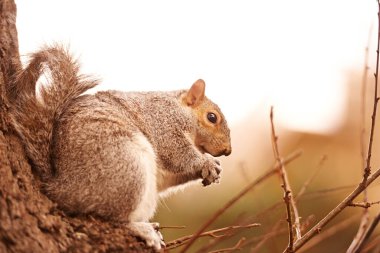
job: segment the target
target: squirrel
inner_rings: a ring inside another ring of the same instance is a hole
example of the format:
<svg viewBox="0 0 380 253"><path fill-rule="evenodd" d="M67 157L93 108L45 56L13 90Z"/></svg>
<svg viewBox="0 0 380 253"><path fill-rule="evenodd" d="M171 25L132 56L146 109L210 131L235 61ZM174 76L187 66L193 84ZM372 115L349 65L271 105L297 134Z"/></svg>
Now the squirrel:
<svg viewBox="0 0 380 253"><path fill-rule="evenodd" d="M202 181L204 186L219 182L222 166L216 157L231 154L230 131L226 120L218 106L205 96L205 82L199 79L187 90L140 92L100 91L94 94L84 93L98 84L96 79L79 74L80 67L67 50L60 46L46 46L32 55L28 65L17 76L14 83L7 91L8 100L14 105L10 109L14 129L21 139L27 156L31 163L34 173L38 175L42 182L42 191L52 200L57 203L59 208L70 214L90 214L107 220L125 223L135 234L145 240L148 245L158 251L165 246L162 235L158 231L158 223L148 223L155 212L158 200L190 182ZM37 83L42 74L47 77L48 85L41 85L40 89L36 90Z"/></svg>

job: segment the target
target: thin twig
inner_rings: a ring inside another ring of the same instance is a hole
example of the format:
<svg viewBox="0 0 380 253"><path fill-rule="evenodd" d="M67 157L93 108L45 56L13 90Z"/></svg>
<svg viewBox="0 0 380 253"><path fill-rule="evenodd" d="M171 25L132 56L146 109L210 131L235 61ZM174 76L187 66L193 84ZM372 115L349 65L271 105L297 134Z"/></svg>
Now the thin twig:
<svg viewBox="0 0 380 253"><path fill-rule="evenodd" d="M226 232L224 237L213 238L210 240L209 240L207 244L202 245L196 252L199 253L209 252L210 250L220 243L227 240L230 237L238 235L241 232L243 232L243 230L231 230ZM235 221L231 224L240 225L252 223L251 221L252 219L249 220L245 219L243 221L241 215L238 215L235 219Z"/></svg>
<svg viewBox="0 0 380 253"><path fill-rule="evenodd" d="M361 207L367 209L373 205L378 204L380 204L380 201L376 201L374 202L359 202L355 203L355 202L349 204L348 206L353 207Z"/></svg>
<svg viewBox="0 0 380 253"><path fill-rule="evenodd" d="M309 252L309 250L319 244L326 239L331 237L341 231L348 228L351 224L357 221L354 217L351 217L344 220L328 229L322 234L318 237L313 238L309 243L300 249L299 252Z"/></svg>
<svg viewBox="0 0 380 253"><path fill-rule="evenodd" d="M271 239L287 233L287 229L283 228L280 228L281 223L282 221L280 220L275 223L270 232L261 236L255 237L248 240L244 243L244 247L248 246L246 245L257 244L251 249L250 253L254 253L259 252L259 251L265 244L265 243ZM301 224L303 229L309 227L311 223L313 218L310 216Z"/></svg>
<svg viewBox="0 0 380 253"><path fill-rule="evenodd" d="M340 191L354 188L357 185L349 185L347 186L343 186L315 191L311 192L306 192L298 197L296 200L299 201L300 199L305 200L312 200L317 198L326 196L328 194ZM278 207L282 205L284 201L279 201L262 210L251 219L259 220L261 216L266 215L276 210L278 210Z"/></svg>
<svg viewBox="0 0 380 253"><path fill-rule="evenodd" d="M337 193L344 190L349 189L351 190L357 186L358 185L351 185L349 186L344 186L326 189L319 190L310 192L307 192L299 198L303 200L304 201L308 201L316 199L329 195L331 193ZM298 198L297 200L299 200Z"/></svg>
<svg viewBox="0 0 380 253"><path fill-rule="evenodd" d="M360 113L361 117L360 124L360 150L362 162L362 169L364 170L366 167L366 163L365 144L365 137L366 129L365 125L366 111L366 100L367 102L366 95L368 78L369 64L368 66L369 56L369 50L372 34L372 27L373 29L372 25L369 31L367 45L365 49L364 64L362 79L361 92L361 108Z"/></svg>
<svg viewBox="0 0 380 253"><path fill-rule="evenodd" d="M368 76L368 72L369 68L368 64L369 54L369 49L371 40L372 30L372 25L369 32L367 45L365 49L364 66L362 79L361 92L361 109L360 132L360 149L362 164L363 176L365 172L366 163L365 146L365 138L366 130L365 126L366 110L366 95ZM346 253L351 253L355 251L355 248L357 248L357 244L361 241L368 226L370 218L368 207L364 208L363 212L358 231L357 232ZM366 203L368 202L368 198L367 189L363 190L363 202Z"/></svg>
<svg viewBox="0 0 380 253"><path fill-rule="evenodd" d="M256 243L257 243L255 247L253 248L252 249L251 253L257 252L264 244L266 242L271 239L276 238L278 238L278 236L283 235L287 233L287 229L285 228L280 228L282 229L274 230L266 234L256 237L251 238L251 239L244 244L244 246L250 245ZM258 245L261 244L263 245Z"/></svg>
<svg viewBox="0 0 380 253"><path fill-rule="evenodd" d="M296 196L295 199L297 201L307 195L317 194L323 196L327 193L338 191L346 189L351 189L355 187L357 185L343 186L342 186L338 188L334 188L317 191L307 193L306 190L308 186L312 181L315 177L325 161L327 159L326 156L322 156L322 157L318 164L316 169L313 174L302 187L301 189ZM262 210L254 216L253 216L252 220L255 219L260 219L260 217L264 215L268 215L268 213L272 212L277 209L277 208L283 204L283 201L279 201Z"/></svg>
<svg viewBox="0 0 380 253"><path fill-rule="evenodd" d="M359 253L370 237L374 231L376 227L380 221L380 213L378 213L373 220L369 223L368 227L363 236L361 241L358 242L357 247L353 252L355 253Z"/></svg>
<svg viewBox="0 0 380 253"><path fill-rule="evenodd" d="M227 235L222 233L227 232L231 232L229 231L234 230L244 228L250 228L260 226L260 224L254 223L253 224L243 225L230 226L228 227L217 229L208 231L200 234L199 237L203 237L207 236L215 238L219 238L224 237ZM167 243L166 247L167 249L171 249L176 248L183 245L189 241L193 236L194 235L189 235L174 240Z"/></svg>
<svg viewBox="0 0 380 253"><path fill-rule="evenodd" d="M259 177L248 185L235 196L226 203L223 207L216 211L212 217L202 225L200 229L195 233L182 250L181 253L183 253L187 251L195 241L206 229L209 226L229 208L250 191L256 186L258 185L273 175L277 173L278 169L278 165L275 165L269 170L261 176ZM284 164L286 164L290 162L299 157L302 153L301 151L297 151L289 156L288 158L284 160Z"/></svg>
<svg viewBox="0 0 380 253"><path fill-rule="evenodd" d="M372 252L376 252L375 251L370 251L375 247L380 245L380 236L378 236L376 237L370 242L369 241L365 248L364 247L362 251L360 252L362 253Z"/></svg>
<svg viewBox="0 0 380 253"><path fill-rule="evenodd" d="M269 233L263 236L261 240L255 245L250 252L250 253L254 253L258 252L265 243L272 238L279 235L281 233L283 233L287 231L285 230L279 230L279 225L280 227L281 222L277 222L273 227ZM253 242L253 240L252 240L248 242L246 243L249 244Z"/></svg>
<svg viewBox="0 0 380 253"><path fill-rule="evenodd" d="M288 252L294 252L293 246L295 241L293 233L293 228L292 209L295 217L294 224L296 232L296 236L297 240L301 238L301 233L299 215L294 199L292 195L292 191L290 185L285 166L279 152L277 140L278 140L275 130L273 118L273 106L270 112L271 131L272 141L272 145L275 158L279 166L279 170L282 181L282 187L284 191L284 200L286 207L287 213L287 217L289 236Z"/></svg>
<svg viewBox="0 0 380 253"><path fill-rule="evenodd" d="M271 213L275 211L278 211L278 206L279 208L282 204L283 206L283 201L279 201L262 210L258 213L249 219L252 220L258 220L262 218L260 217L267 216L273 216ZM301 231L302 231L306 230L303 228L305 224L309 224L307 218L306 223L305 221L303 222L301 227ZM303 200L305 195L306 197L307 192L306 194L302 196L300 196L298 200L302 198ZM349 187L351 188L355 187L353 186ZM321 194L319 194L322 196L325 196ZM308 228L309 225L307 225Z"/></svg>
<svg viewBox="0 0 380 253"><path fill-rule="evenodd" d="M370 133L370 138L369 143L366 163L364 168L363 179L364 183L371 172L371 165L372 147L373 139L375 128L377 105L379 100L378 93L378 81L379 59L380 30L380 28L378 26L378 39L376 55L377 54L376 64L375 83L374 101L371 126ZM370 221L368 208L370 207L370 203L368 203L367 188L363 192L364 209L362 217L358 231L353 240L346 253L358 252L358 249L362 247L364 242L369 236L367 234L372 223L368 222ZM362 117L361 121L362 127L361 136L361 144L362 160L364 157L364 146L365 124L365 93L367 84L367 80L369 67L368 68L369 49L371 38L372 31L372 27L371 27L368 38L367 46L365 52L365 59L363 75L362 80L362 112L361 110ZM379 0L378 1L378 25L380 27L380 4Z"/></svg>
<svg viewBox="0 0 380 253"><path fill-rule="evenodd" d="M223 241L227 240L227 238L228 238L235 235L233 232L228 232L222 237L212 238L207 244L203 245L202 246L201 248L197 249L197 251L195 252L200 253L209 252L211 248L215 247L217 245Z"/></svg>
<svg viewBox="0 0 380 253"><path fill-rule="evenodd" d="M323 196L330 193L347 190L350 190L356 187L358 185L354 184L353 184L351 185L340 186L336 187L330 188L318 190L313 191L304 193L302 197L303 198L307 197L307 199L311 198L312 197L316 197Z"/></svg>
<svg viewBox="0 0 380 253"><path fill-rule="evenodd" d="M380 169L378 169L372 174L368 177L365 183L363 182L359 183L355 189L341 202L311 229L305 234L303 235L301 239L297 241L294 245L294 250L296 251L300 249L303 245L316 235L320 233L323 228L334 218L350 204L358 195L362 193L364 189L368 186L376 179L380 176Z"/></svg>
<svg viewBox="0 0 380 253"><path fill-rule="evenodd" d="M234 247L223 249L221 249L209 252L210 253L215 253L230 252L238 250L241 250L243 244L246 239L245 237L242 237L236 244Z"/></svg>
<svg viewBox="0 0 380 253"><path fill-rule="evenodd" d="M249 183L249 176L247 172L248 169L247 168L245 162L239 162L239 172L241 173L241 177L243 178L246 183Z"/></svg>
<svg viewBox="0 0 380 253"><path fill-rule="evenodd" d="M245 228L249 228L256 227L260 226L260 224L254 223L253 224L243 225L230 226L228 227L217 229L208 231L200 234L199 237L206 237L206 236L215 238L219 238L227 236L226 232L230 232L232 230L240 229ZM174 240L167 243L166 245L166 249L171 249L176 248L185 244L193 237L193 235L189 235Z"/></svg>
<svg viewBox="0 0 380 253"><path fill-rule="evenodd" d="M374 99L373 110L371 118L370 138L369 141L366 165L364 172L363 182L367 182L366 181L368 177L371 173L371 166L372 148L374 135L376 119L378 100L379 102L378 91L378 84L379 64L379 60L380 38L380 27L378 29L378 40L376 54L377 54L376 61L376 68L374 76L375 78L375 84ZM378 6L379 10L378 15L378 24L380 25L380 4L379 0L378 1Z"/></svg>
<svg viewBox="0 0 380 253"><path fill-rule="evenodd" d="M184 229L187 227L185 226L161 226L159 227L160 231L162 229Z"/></svg>
<svg viewBox="0 0 380 253"><path fill-rule="evenodd" d="M353 200L369 186L373 181L379 177L380 173L380 169L378 169L371 175L371 164L372 146L375 128L376 115L377 109L377 105L379 100L378 93L378 84L379 62L380 33L380 1L378 0L378 29L377 48L376 55L377 53L376 62L375 83L374 102L373 111L371 119L372 120L371 125L369 144L368 148L367 159L362 182L358 185L352 193L351 193L328 214L300 239L296 242L294 246L296 251L301 248L304 244L317 234L321 232L321 229L350 204L351 204ZM370 230L371 226L370 226L367 231L366 235L362 241L361 245L364 245L365 238L369 238L369 237L373 231ZM379 221L370 223L372 226L376 226Z"/></svg>
<svg viewBox="0 0 380 253"><path fill-rule="evenodd" d="M322 167L324 163L327 159L327 156L325 155L323 155L320 160L314 172L305 182L298 193L296 194L295 198L296 202L305 192L307 188L310 184L315 178L319 172Z"/></svg>

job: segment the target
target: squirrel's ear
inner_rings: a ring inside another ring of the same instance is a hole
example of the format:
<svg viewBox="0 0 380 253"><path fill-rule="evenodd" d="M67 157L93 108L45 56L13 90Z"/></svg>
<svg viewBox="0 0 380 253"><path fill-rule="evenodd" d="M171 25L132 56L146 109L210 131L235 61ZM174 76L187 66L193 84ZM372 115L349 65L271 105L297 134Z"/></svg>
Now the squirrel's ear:
<svg viewBox="0 0 380 253"><path fill-rule="evenodd" d="M186 95L185 100L188 106L195 106L201 102L204 98L205 94L205 83L201 78L194 83L188 91Z"/></svg>

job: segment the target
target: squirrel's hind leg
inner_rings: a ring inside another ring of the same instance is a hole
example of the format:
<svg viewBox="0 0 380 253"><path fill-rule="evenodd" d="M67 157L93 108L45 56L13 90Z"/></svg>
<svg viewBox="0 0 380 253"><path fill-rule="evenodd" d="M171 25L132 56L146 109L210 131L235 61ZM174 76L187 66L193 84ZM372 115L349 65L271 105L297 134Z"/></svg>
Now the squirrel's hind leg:
<svg viewBox="0 0 380 253"><path fill-rule="evenodd" d="M158 199L156 180L156 156L152 146L144 135L132 126L127 127L113 122L96 120L90 121L86 119L81 128L72 128L72 121L61 125L57 132L62 134L56 136L59 149L55 150L55 163L57 170L57 175L49 181L46 187L47 194L64 210L70 213L92 214L110 220L129 225L134 233L140 236L155 248L160 248L161 238L149 222L155 212ZM76 131L77 138L69 138L64 134ZM101 128L98 123L102 123Z"/></svg>
<svg viewBox="0 0 380 253"><path fill-rule="evenodd" d="M159 225L158 223L138 222L130 222L127 226L135 235L141 238L146 242L147 246L152 247L158 252L162 249L161 248L165 247L165 243L164 243L162 234L159 231Z"/></svg>
<svg viewBox="0 0 380 253"><path fill-rule="evenodd" d="M133 134L132 140L126 148L129 149L131 166L141 175L140 182L136 182L134 183L140 185L141 191L139 194L140 197L138 202L134 209L129 215L128 220L132 222L148 221L154 214L156 209L158 197L156 179L156 174L157 168L156 161L156 157L152 146L144 135L140 133Z"/></svg>
<svg viewBox="0 0 380 253"><path fill-rule="evenodd" d="M130 151L133 155L133 165L136 166L138 171L142 173L143 176L140 182L143 190L143 193L139 202L134 210L129 214L127 227L135 234L145 240L147 245L154 248L156 251L160 251L162 247L166 247L159 229L159 223L148 223L149 219L153 216L156 208L158 197L156 179L156 170L157 172L156 157L153 148L145 136L141 134L134 134L132 144L129 145Z"/></svg>

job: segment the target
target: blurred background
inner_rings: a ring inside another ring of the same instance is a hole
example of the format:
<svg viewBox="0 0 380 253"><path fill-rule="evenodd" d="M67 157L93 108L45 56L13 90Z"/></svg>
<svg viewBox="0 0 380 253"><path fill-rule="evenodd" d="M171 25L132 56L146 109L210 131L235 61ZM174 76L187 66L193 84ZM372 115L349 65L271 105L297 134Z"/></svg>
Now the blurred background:
<svg viewBox="0 0 380 253"><path fill-rule="evenodd" d="M361 179L363 164L361 153L361 144L366 148L372 103L376 51L377 3L373 0L330 0L312 1L308 0L272 1L257 0L227 1L177 1L173 0L155 1L100 1L16 0L18 11L18 24L21 57L27 61L27 55L45 44L59 42L70 46L71 51L81 60L83 73L96 75L103 80L97 89L142 90L167 90L188 88L199 77L206 81L206 95L220 105L231 127L233 155L222 159L224 169L221 183L204 188L198 183L162 201L154 220L165 226L186 226L186 229L166 229L162 231L167 242L182 236L192 234L229 200L274 164L274 158L271 145L269 110L274 105L275 123L279 140L280 153L284 157L298 150L303 150L303 155L287 166L292 189L296 194L319 166L319 172L297 204L302 220L309 228L323 217L349 193ZM231 247L244 235L249 242L242 252L282 252L287 244L285 205L281 203L283 195L279 176L274 176L246 195L224 213L209 229L256 222L263 224L259 228L241 229L240 233L207 250ZM362 208L348 208L325 229L332 228L330 237L313 247L305 248L304 252L345 252L357 231ZM372 169L380 166L379 143L376 139L374 145ZM370 201L379 201L379 184L377 180L369 190ZM195 252L211 242L213 238L203 238L190 249ZM366 46L369 48L368 60L367 85L363 90ZM366 127L365 142L360 142L363 123ZM261 237L274 231L275 235L266 242ZM380 210L380 205L370 208L372 216Z"/></svg>

